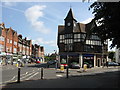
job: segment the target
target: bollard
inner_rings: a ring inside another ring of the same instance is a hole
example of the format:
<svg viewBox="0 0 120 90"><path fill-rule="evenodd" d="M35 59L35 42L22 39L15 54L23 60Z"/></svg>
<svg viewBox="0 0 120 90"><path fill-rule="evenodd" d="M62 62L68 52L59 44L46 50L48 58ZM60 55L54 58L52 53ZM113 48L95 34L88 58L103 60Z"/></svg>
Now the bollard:
<svg viewBox="0 0 120 90"><path fill-rule="evenodd" d="M87 68L87 64L84 64L84 70L83 71L85 72Z"/></svg>
<svg viewBox="0 0 120 90"><path fill-rule="evenodd" d="M18 81L16 82L20 83L20 67L18 67Z"/></svg>
<svg viewBox="0 0 120 90"><path fill-rule="evenodd" d="M64 72L64 65L61 65L60 68L60 72Z"/></svg>
<svg viewBox="0 0 120 90"><path fill-rule="evenodd" d="M18 63L16 63L16 67L18 67Z"/></svg>
<svg viewBox="0 0 120 90"><path fill-rule="evenodd" d="M41 69L41 79L43 79L43 66Z"/></svg>
<svg viewBox="0 0 120 90"><path fill-rule="evenodd" d="M68 74L69 70L68 69L68 65L66 68L66 76L68 79L69 75Z"/></svg>

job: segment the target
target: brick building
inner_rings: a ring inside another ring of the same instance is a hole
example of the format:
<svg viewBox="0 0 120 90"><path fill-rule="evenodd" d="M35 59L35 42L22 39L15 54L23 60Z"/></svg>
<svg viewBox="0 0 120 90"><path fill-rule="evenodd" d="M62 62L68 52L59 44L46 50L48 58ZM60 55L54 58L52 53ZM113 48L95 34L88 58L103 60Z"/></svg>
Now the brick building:
<svg viewBox="0 0 120 90"><path fill-rule="evenodd" d="M0 43L1 48L0 46L0 49L1 55L6 56L7 59L11 59L14 54L17 54L18 43L18 39L17 32L10 27L11 28L5 28L5 26L3 22L1 25L0 23L1 29Z"/></svg>
<svg viewBox="0 0 120 90"><path fill-rule="evenodd" d="M32 46L32 56L34 59L38 59L42 62L44 62L44 47L36 44L35 44L33 45Z"/></svg>
<svg viewBox="0 0 120 90"><path fill-rule="evenodd" d="M42 47L39 45L35 44L35 48L33 47L32 46L32 40L27 40L26 36L24 39L22 36L23 35L18 35L17 32L10 27L11 28L5 28L5 27L4 23L1 23L0 26L0 57L8 58L6 59L9 60L13 60L15 58L30 58L34 56L38 58L42 58L42 61L44 61L44 47Z"/></svg>
<svg viewBox="0 0 120 90"><path fill-rule="evenodd" d="M60 59L61 62L68 59L68 63L77 62L79 63L82 68L84 66L82 65L86 62L90 64L92 64L93 67L98 66L98 67L105 63L108 57L107 52L107 44L108 46L107 40L104 44L104 46L101 42L101 39L99 38L97 34L92 32L92 28L96 25L92 20L90 23L86 24L81 23L77 22L77 21L73 16L72 10L70 7L70 9L65 19L64 18L65 24L66 25L59 25L58 28L58 44Z"/></svg>
<svg viewBox="0 0 120 90"><path fill-rule="evenodd" d="M25 38L22 38L22 35L18 35L18 49L19 47L18 51L19 55L22 55L24 59L25 58L30 58L32 53L32 40L27 40L25 36Z"/></svg>

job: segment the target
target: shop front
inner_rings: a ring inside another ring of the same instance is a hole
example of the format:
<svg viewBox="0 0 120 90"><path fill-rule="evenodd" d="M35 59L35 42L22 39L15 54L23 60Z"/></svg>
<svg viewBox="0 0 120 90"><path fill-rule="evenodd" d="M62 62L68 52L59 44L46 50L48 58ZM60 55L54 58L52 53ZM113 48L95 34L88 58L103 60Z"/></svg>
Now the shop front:
<svg viewBox="0 0 120 90"><path fill-rule="evenodd" d="M83 65L86 64L90 65L90 67L94 67L94 54L83 54Z"/></svg>
<svg viewBox="0 0 120 90"><path fill-rule="evenodd" d="M65 61L67 62L68 59L68 64L72 64L70 63L75 62L79 63L79 54L77 53L64 53L60 54L60 62Z"/></svg>

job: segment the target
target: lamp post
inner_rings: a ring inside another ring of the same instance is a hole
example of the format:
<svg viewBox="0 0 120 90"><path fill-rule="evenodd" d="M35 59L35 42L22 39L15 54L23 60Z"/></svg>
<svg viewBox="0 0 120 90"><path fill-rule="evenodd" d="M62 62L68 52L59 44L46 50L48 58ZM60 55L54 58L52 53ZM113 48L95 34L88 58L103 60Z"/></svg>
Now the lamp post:
<svg viewBox="0 0 120 90"><path fill-rule="evenodd" d="M102 65L104 68L105 63L104 62L104 44L103 42L102 49Z"/></svg>
<svg viewBox="0 0 120 90"><path fill-rule="evenodd" d="M69 70L69 66L68 68L69 60L68 62L69 58L69 54L68 56L69 52L69 49L70 45L69 43L67 46L67 61L66 74L66 78L69 78L69 74L68 76Z"/></svg>

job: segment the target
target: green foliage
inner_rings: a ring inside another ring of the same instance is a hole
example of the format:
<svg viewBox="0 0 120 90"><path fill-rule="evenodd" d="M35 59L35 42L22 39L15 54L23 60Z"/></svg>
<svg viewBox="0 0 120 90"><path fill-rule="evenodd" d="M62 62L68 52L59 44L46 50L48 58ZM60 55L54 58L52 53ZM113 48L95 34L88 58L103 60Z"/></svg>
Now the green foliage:
<svg viewBox="0 0 120 90"><path fill-rule="evenodd" d="M94 32L98 33L100 38L104 41L103 42L108 39L110 39L112 41L111 48L115 47L116 45L118 49L120 46L120 32L119 34L120 28L120 24L119 26L120 22L120 2L94 2L90 7L89 9L91 9L92 7L93 11L92 13L94 14L94 20L97 24L98 25L94 27Z"/></svg>
<svg viewBox="0 0 120 90"><path fill-rule="evenodd" d="M55 60L56 59L56 55L52 54L53 55L48 56L50 55L45 56L45 61Z"/></svg>
<svg viewBox="0 0 120 90"><path fill-rule="evenodd" d="M108 53L108 58L111 58L109 59L114 60L115 59L114 54L115 56L115 52L111 51L109 52Z"/></svg>

